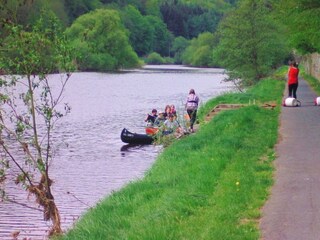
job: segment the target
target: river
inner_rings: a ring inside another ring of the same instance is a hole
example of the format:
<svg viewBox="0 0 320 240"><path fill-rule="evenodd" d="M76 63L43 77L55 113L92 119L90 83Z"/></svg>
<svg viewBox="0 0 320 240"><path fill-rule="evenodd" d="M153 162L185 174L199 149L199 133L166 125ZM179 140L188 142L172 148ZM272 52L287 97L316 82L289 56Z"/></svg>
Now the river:
<svg viewBox="0 0 320 240"><path fill-rule="evenodd" d="M56 147L55 158L51 167L51 177L54 181L53 192L61 215L62 226L65 231L89 208L93 206L103 198L122 187L129 182L142 177L147 170L151 167L157 156L163 150L161 146L148 145L131 147L121 142L120 137L121 130L125 127L134 132L144 133L146 114L155 108L162 112L167 104L174 104L179 114L183 113L183 105L190 88L194 88L201 101L200 105L204 103L209 99L232 89L231 84L223 82L225 76L222 69L193 68L181 66L147 66L143 68L119 73L73 73L65 91L63 102L67 102L71 107L71 113L60 121L55 131L56 140L60 143ZM9 198L21 204L0 201L0 239L12 239L11 234L16 231L20 232L18 239L45 239L50 223L43 222L43 216L40 208L34 203L34 199L23 192L16 185L5 182ZM51 79L59 77L52 74Z"/></svg>

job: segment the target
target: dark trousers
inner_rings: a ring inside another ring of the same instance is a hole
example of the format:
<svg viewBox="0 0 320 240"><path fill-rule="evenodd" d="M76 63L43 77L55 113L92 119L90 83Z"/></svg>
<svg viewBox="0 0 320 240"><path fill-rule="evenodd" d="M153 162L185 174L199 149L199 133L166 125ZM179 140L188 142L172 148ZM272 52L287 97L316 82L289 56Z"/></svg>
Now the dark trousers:
<svg viewBox="0 0 320 240"><path fill-rule="evenodd" d="M294 84L289 84L288 87L289 93L289 97L297 98L296 92L298 87L298 83Z"/></svg>
<svg viewBox="0 0 320 240"><path fill-rule="evenodd" d="M189 114L190 122L190 128L193 129L193 126L196 120L197 110L187 110L188 116Z"/></svg>

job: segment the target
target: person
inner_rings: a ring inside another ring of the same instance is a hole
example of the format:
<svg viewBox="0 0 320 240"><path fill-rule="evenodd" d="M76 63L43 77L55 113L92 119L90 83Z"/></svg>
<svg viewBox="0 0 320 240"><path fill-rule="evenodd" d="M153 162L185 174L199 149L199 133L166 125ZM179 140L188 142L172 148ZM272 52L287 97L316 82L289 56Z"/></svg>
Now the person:
<svg viewBox="0 0 320 240"><path fill-rule="evenodd" d="M182 132L182 131L181 127L179 123L175 118L174 120L174 115L170 113L168 116L168 117L167 121L166 119L163 125L163 134L165 135L174 133L181 134Z"/></svg>
<svg viewBox="0 0 320 240"><path fill-rule="evenodd" d="M193 129L196 118L199 101L199 97L195 94L195 90L194 89L190 89L189 94L187 97L187 99L185 105L190 121L190 126L189 128L190 132L194 132L194 129Z"/></svg>
<svg viewBox="0 0 320 240"><path fill-rule="evenodd" d="M152 109L151 115L149 114L148 113L146 119L145 117L145 122L147 122L147 125L151 125L151 127L154 123L157 117L157 111L156 109Z"/></svg>
<svg viewBox="0 0 320 240"><path fill-rule="evenodd" d="M175 118L177 118L177 113L175 107L176 106L172 104L170 107L170 113L174 115Z"/></svg>
<svg viewBox="0 0 320 240"><path fill-rule="evenodd" d="M290 97L297 98L297 94L296 94L298 86L298 80L299 70L298 65L294 60L290 65L290 66L288 70L288 96Z"/></svg>
<svg viewBox="0 0 320 240"><path fill-rule="evenodd" d="M159 127L163 125L166 119L164 116L164 112L159 112L158 117L155 119L154 126L158 126Z"/></svg>
<svg viewBox="0 0 320 240"><path fill-rule="evenodd" d="M171 111L171 109L170 105L166 105L165 108L164 113L164 117L167 119Z"/></svg>

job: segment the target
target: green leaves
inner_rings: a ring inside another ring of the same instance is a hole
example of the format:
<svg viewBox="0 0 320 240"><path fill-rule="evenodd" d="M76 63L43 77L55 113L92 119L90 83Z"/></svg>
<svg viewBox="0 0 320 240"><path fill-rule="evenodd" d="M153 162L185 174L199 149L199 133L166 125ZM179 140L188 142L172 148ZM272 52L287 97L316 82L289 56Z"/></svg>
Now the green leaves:
<svg viewBox="0 0 320 240"><path fill-rule="evenodd" d="M288 28L287 36L288 36L291 46L297 50L302 54L312 53L320 51L320 42L319 44L320 33L319 29L320 23L320 2L317 0L301 0L297 1L293 0L283 0L276 4L276 10L277 16Z"/></svg>
<svg viewBox="0 0 320 240"><path fill-rule="evenodd" d="M201 34L196 38L192 39L189 46L186 49L182 56L182 59L183 63L195 66L199 66L204 67L202 66L210 67L215 66L215 64L212 57L212 52L214 48L216 43L214 35L211 33L207 32Z"/></svg>
<svg viewBox="0 0 320 240"><path fill-rule="evenodd" d="M71 41L73 46L77 49L77 62L80 70L93 70L104 71L115 70L123 67L128 68L139 66L139 61L137 56L130 46L125 28L121 25L120 17L117 11L105 9L101 9L81 16L78 18L66 32Z"/></svg>
<svg viewBox="0 0 320 240"><path fill-rule="evenodd" d="M282 63L283 60L289 53L280 24L275 21L269 8L265 5L264 1L256 0L245 0L240 2L238 8L228 14L224 20L220 24L218 32L219 40L219 45L214 51L214 59L227 69L230 80L240 81L241 85L247 86L255 83L259 81L269 73L272 68Z"/></svg>
<svg viewBox="0 0 320 240"><path fill-rule="evenodd" d="M20 26L16 26L9 24L5 25L8 36L3 40L4 44L2 45L0 57L0 68L9 74L31 75L36 74L38 75L55 72L63 70L65 71L69 71L71 66L69 63L71 59L66 57L62 62L62 56L67 56L70 52L68 49L67 43L64 38L59 27L58 19L53 15L43 13L43 14L37 24L33 27L32 31L26 31Z"/></svg>

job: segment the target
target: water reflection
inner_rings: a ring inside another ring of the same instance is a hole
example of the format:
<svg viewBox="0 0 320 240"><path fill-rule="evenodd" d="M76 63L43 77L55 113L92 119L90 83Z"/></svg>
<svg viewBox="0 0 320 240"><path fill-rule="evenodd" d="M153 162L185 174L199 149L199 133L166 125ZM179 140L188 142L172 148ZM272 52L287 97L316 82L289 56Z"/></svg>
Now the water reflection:
<svg viewBox="0 0 320 240"><path fill-rule="evenodd" d="M222 82L225 77L221 69L203 69L172 66L147 66L146 68L117 74L95 73L74 73L67 87L63 101L68 103L72 107L70 115L60 121L55 130L55 140L60 143L55 148L55 159L51 165L52 177L54 181L53 192L62 217L62 226L64 230L68 229L89 207L93 206L103 198L131 181L143 177L144 173L148 170L161 150L161 146L147 145L128 145L121 142L120 137L121 130L125 127L131 131L144 133L144 117L152 109L164 110L165 105L174 104L179 112L183 112L184 101L190 88L194 88L203 103L210 98L230 89L230 85ZM10 234L14 231L20 231L19 238L28 237L35 239L44 239L48 229L48 224L42 221L42 212L8 202L0 202L0 239L11 239ZM38 208L33 199L22 193L18 186L7 182L7 189L10 198L34 208ZM57 76L53 75L53 82Z"/></svg>
<svg viewBox="0 0 320 240"><path fill-rule="evenodd" d="M125 151L126 152L130 152L138 150L144 147L145 147L145 145L137 144L125 144L127 145L123 145L120 149L121 152L124 152L124 153L122 153L122 156L125 156Z"/></svg>

